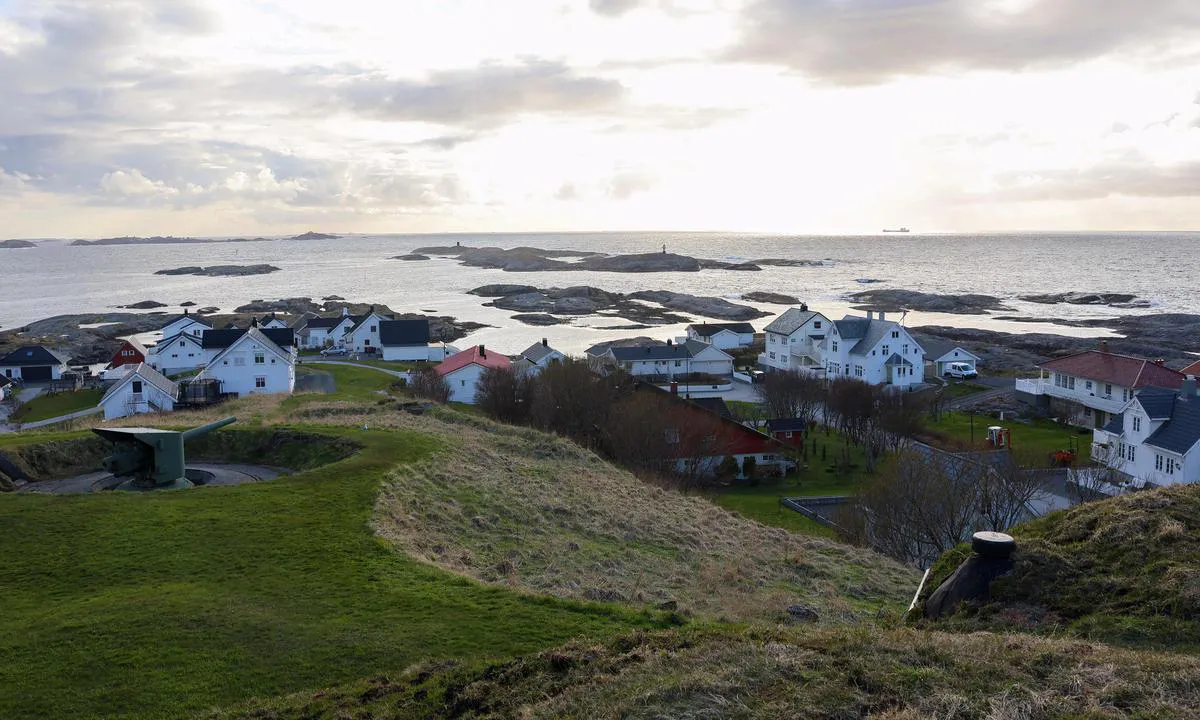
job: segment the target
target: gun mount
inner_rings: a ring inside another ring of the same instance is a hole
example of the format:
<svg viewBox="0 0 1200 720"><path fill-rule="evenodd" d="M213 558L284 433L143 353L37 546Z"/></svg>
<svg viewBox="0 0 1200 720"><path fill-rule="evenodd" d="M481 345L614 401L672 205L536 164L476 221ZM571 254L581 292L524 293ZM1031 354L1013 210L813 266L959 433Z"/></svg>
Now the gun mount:
<svg viewBox="0 0 1200 720"><path fill-rule="evenodd" d="M202 436L236 421L236 417L230 417L181 432L151 428L94 428L93 432L114 444L114 451L102 460L103 468L117 477L130 478L127 489L139 490L174 489L192 487L192 483L186 477L184 445L187 440Z"/></svg>

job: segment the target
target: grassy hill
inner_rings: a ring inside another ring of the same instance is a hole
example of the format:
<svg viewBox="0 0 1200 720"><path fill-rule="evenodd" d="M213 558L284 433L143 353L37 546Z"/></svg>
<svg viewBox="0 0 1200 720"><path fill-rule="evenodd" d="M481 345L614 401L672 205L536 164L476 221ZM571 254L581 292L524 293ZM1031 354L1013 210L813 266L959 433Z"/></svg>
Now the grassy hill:
<svg viewBox="0 0 1200 720"><path fill-rule="evenodd" d="M1079 506L1017 527L1010 532L1018 540L1013 573L994 582L989 603L964 607L941 625L969 629L1031 630L1041 632L1067 632L1081 637L1138 645L1200 650L1200 485L1169 487ZM936 566L928 592L962 562L970 550L962 546L943 557Z"/></svg>

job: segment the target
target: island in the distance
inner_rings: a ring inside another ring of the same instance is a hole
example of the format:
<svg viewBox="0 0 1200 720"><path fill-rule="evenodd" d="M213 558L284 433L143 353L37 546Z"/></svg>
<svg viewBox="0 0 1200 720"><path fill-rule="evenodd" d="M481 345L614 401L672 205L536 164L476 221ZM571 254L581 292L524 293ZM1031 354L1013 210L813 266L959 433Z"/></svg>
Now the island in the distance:
<svg viewBox="0 0 1200 720"><path fill-rule="evenodd" d="M739 271L759 271L765 266L797 267L802 266L825 266L825 261L771 258L737 262L728 262L663 252L611 255L587 251L565 249L553 250L523 246L509 249L494 247L473 247L456 245L423 247L413 251L414 255L434 255L456 257L462 265L515 272L560 271L591 271L633 273L676 272L696 272L707 269ZM398 256L392 259L414 259L410 256Z"/></svg>
<svg viewBox="0 0 1200 720"><path fill-rule="evenodd" d="M625 294L587 286L542 289L531 286L501 284L483 286L470 290L467 294L495 298L484 305L517 312L513 318L531 325L548 325L568 322L560 315L575 316L592 315L624 318L640 324L655 325L690 322L689 318L669 311L683 312L718 319L744 321L763 317L770 314L751 307L730 302L721 298L700 296L664 291L641 291Z"/></svg>
<svg viewBox="0 0 1200 720"><path fill-rule="evenodd" d="M36 247L36 243L25 240L12 239L0 241L0 248L16 249L17 248L27 248Z"/></svg>
<svg viewBox="0 0 1200 720"><path fill-rule="evenodd" d="M95 246L128 245L173 244L239 243L267 241L269 239L260 237L254 238L242 238L226 239L162 236L139 237L135 236L123 236L90 240L75 240L70 243L71 246Z"/></svg>
<svg viewBox="0 0 1200 720"><path fill-rule="evenodd" d="M316 240L337 239L341 236L311 231L309 231L302 234L291 237L290 240Z"/></svg>
<svg viewBox="0 0 1200 720"><path fill-rule="evenodd" d="M156 271L155 275L179 275L216 276L242 276L261 275L279 271L278 267L267 264L256 264L252 265L220 265L204 267L196 266L188 266Z"/></svg>

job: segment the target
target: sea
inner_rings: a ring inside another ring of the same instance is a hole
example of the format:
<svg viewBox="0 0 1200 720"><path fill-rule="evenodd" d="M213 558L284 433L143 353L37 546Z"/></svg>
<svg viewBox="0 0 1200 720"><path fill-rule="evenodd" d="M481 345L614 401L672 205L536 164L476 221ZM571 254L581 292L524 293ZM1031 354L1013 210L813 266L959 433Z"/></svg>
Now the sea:
<svg viewBox="0 0 1200 720"><path fill-rule="evenodd" d="M455 344L463 347L479 343L513 354L544 338L565 352L579 353L594 343L638 334L663 339L682 336L686 325L665 325L643 330L612 329L631 321L608 317L575 318L568 325L533 327L512 319L513 313L482 305L488 300L466 292L484 284L515 283L546 287L589 285L610 291L665 290L737 300L744 292L765 291L789 294L836 319L852 310L848 294L868 289L897 288L936 293L981 293L1000 297L1014 310L978 315L911 312L902 317L906 326L943 325L1015 332L1046 332L1087 337L1111 335L1109 330L1061 325L1056 319L1108 318L1125 314L1196 311L1195 295L1200 279L1199 233L1122 233L890 234L841 236L775 235L702 232L623 232L615 233L444 234L346 235L330 240L270 239L262 242L72 246L67 239L41 239L33 249L0 249L0 330L56 315L115 311L120 306L151 299L169 305L159 312L178 313L185 301L229 311L251 300L339 295L350 301L384 303L396 311L448 315L489 325ZM693 273L515 272L461 266L456 259L435 256L425 262L388 259L425 246L456 245L564 249L620 254L662 251L732 262L774 258L823 261L820 266L765 267L760 271L707 270ZM1018 294L1094 291L1130 293L1152 304L1148 309L1039 304L1017 300ZM154 271L182 266L269 263L282 269L267 275L244 277L161 276ZM788 306L746 302L774 314ZM1033 323L996 319L1004 315L1039 319ZM771 317L753 322L760 329Z"/></svg>

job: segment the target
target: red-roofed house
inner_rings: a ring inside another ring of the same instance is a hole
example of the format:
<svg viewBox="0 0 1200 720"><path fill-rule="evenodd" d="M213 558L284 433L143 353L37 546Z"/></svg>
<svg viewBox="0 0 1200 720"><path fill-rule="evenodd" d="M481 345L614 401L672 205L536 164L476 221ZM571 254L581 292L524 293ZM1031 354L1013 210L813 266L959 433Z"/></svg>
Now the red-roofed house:
<svg viewBox="0 0 1200 720"><path fill-rule="evenodd" d="M124 341L122 345L113 356L109 364L108 368L115 368L127 365L135 365L146 362L148 351L141 343L131 338Z"/></svg>
<svg viewBox="0 0 1200 720"><path fill-rule="evenodd" d="M438 375L445 379L451 389L450 401L474 404L477 384L484 371L489 368L507 369L511 367L511 362L507 355L487 350L483 344L466 349L449 357L433 368Z"/></svg>
<svg viewBox="0 0 1200 720"><path fill-rule="evenodd" d="M1200 376L1200 361L1197 361L1179 371L1186 376Z"/></svg>
<svg viewBox="0 0 1200 720"><path fill-rule="evenodd" d="M1039 366L1039 378L1016 380L1017 398L1063 417L1075 424L1090 427L1103 427L1113 415L1120 413L1139 389L1150 386L1179 389L1186 376L1158 362L1101 350L1082 352L1049 361Z"/></svg>

